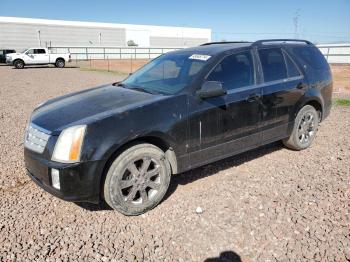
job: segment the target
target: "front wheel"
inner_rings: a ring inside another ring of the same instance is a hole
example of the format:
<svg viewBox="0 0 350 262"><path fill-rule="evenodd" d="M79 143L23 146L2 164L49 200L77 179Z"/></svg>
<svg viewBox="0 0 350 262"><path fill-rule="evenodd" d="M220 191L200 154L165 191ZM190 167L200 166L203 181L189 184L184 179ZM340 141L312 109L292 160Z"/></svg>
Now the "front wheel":
<svg viewBox="0 0 350 262"><path fill-rule="evenodd" d="M313 106L309 105L306 105L299 111L296 117L293 129L291 136L283 141L284 145L289 148L295 150L302 150L308 148L311 144L314 139L315 138L319 123L319 115Z"/></svg>
<svg viewBox="0 0 350 262"><path fill-rule="evenodd" d="M18 69L23 69L24 67L24 62L21 60L15 60L14 63L15 68Z"/></svg>
<svg viewBox="0 0 350 262"><path fill-rule="evenodd" d="M130 147L116 158L109 169L104 184L104 198L108 205L126 215L139 215L155 207L163 198L169 186L171 174L171 169L163 151L154 145L144 143Z"/></svg>

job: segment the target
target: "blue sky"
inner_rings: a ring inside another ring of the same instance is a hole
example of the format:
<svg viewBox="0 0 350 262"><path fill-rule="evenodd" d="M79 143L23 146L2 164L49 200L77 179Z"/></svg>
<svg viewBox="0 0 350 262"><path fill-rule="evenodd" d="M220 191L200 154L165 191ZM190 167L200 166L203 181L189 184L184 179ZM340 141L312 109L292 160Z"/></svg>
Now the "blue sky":
<svg viewBox="0 0 350 262"><path fill-rule="evenodd" d="M57 1L43 0L1 0L0 16L9 16L54 19L85 21L164 25L198 27L211 28L213 40L252 40L266 38L292 38L296 36L320 43L327 43L350 42L350 0L334 0L330 1L310 0L243 0L237 1L221 0L192 0L175 0L171 1L151 0L144 1L138 0L129 1L103 0L61 0ZM297 32L294 28L297 20Z"/></svg>

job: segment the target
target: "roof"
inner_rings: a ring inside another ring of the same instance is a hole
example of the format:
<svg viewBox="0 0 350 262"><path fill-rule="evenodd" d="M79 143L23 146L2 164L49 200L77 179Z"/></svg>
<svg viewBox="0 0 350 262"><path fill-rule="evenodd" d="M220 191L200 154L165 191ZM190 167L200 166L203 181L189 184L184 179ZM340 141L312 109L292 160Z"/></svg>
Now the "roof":
<svg viewBox="0 0 350 262"><path fill-rule="evenodd" d="M313 44L307 40L297 39L265 39L252 42L217 42L207 43L200 46L188 48L181 50L175 52L181 52L185 51L192 52L199 52L202 54L211 55L215 55L226 51L253 46L263 46L284 45L308 45L313 46Z"/></svg>
<svg viewBox="0 0 350 262"><path fill-rule="evenodd" d="M215 43L207 45L203 45L184 49L176 51L174 52L182 52L186 51L191 52L197 52L203 54L212 55L219 54L219 53L235 49L241 48L248 47L252 45L252 43L246 42L236 42L234 43Z"/></svg>

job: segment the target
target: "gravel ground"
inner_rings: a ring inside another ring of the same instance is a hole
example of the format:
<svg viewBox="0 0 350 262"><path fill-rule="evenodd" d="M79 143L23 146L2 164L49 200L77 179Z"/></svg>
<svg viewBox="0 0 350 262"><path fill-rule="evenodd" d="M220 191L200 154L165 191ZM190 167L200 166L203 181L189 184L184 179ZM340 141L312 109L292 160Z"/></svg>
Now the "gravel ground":
<svg viewBox="0 0 350 262"><path fill-rule="evenodd" d="M305 260L326 261L350 261L350 136L350 107L335 107L327 120L323 122L312 147L301 152L287 150L277 143L188 172L174 176L166 200L153 210L144 215L136 217L126 217L105 207L86 204L80 205L59 200L37 187L25 174L22 153L22 138L27 119L35 105L48 98L100 84L114 81L117 77L110 74L91 72L83 72L76 68L57 69L53 68L30 68L19 71L0 65L0 196L0 261L77 261L142 261L217 261L221 260L232 261L301 261ZM203 210L201 214L195 213L198 206Z"/></svg>

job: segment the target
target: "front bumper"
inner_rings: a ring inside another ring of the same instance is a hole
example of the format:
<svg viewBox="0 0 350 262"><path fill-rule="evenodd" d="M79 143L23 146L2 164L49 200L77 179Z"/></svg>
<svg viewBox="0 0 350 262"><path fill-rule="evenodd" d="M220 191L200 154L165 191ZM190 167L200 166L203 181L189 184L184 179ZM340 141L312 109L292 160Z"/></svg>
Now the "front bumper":
<svg viewBox="0 0 350 262"><path fill-rule="evenodd" d="M91 161L69 164L60 163L45 159L39 154L25 148L24 151L25 164L28 176L39 186L48 192L57 197L67 201L80 202L85 202L98 203L100 200L100 180L104 164L102 161ZM51 175L51 170L52 168L59 170L60 176L60 189L57 189L52 186Z"/></svg>

